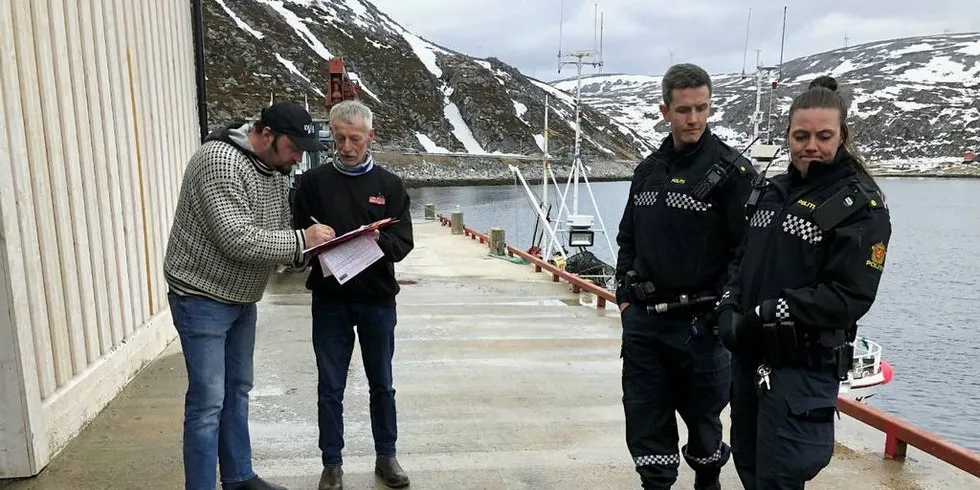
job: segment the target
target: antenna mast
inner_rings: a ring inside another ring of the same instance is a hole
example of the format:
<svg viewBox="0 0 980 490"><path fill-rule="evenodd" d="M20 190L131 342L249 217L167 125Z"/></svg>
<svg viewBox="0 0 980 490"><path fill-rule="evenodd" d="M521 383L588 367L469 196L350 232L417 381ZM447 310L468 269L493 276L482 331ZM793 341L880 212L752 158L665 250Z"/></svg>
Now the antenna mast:
<svg viewBox="0 0 980 490"><path fill-rule="evenodd" d="M598 68L599 73L602 73L603 51L603 34L604 16L604 12L600 12L600 20L599 43L599 60L600 64Z"/></svg>
<svg viewBox="0 0 980 490"><path fill-rule="evenodd" d="M562 56L561 48L562 46L562 41L563 19L563 11L564 1L562 0L560 8L560 13L559 36L559 48L557 56L560 59ZM559 74L560 72L560 64L559 66Z"/></svg>
<svg viewBox="0 0 980 490"><path fill-rule="evenodd" d="M575 140L573 154L573 160L567 182L565 192L560 193L562 202L556 221L561 225L563 211L567 211L566 222L569 235L569 245L583 247L592 245L594 215L579 215L579 188L580 178L584 179L589 194L592 200L597 216L598 211L585 168L581 160L582 120L582 76L583 66L587 65L601 70L603 64L601 50L601 41L594 37L594 48L590 50L582 50L572 51L565 55L559 56L559 73L564 65L574 65L576 69L576 85L574 106L575 114ZM564 206L564 196L568 195L568 187L571 187L573 203L570 210ZM602 232L606 237L610 250L613 250L610 239L600 216L598 216ZM544 256L548 257L553 247L560 244L551 242L546 249ZM585 236L589 237L587 246L581 241ZM596 4L596 20L598 20L598 4ZM562 52L561 41L558 52ZM578 238L573 239L573 235Z"/></svg>
<svg viewBox="0 0 980 490"><path fill-rule="evenodd" d="M751 18L751 8L749 8L747 24L746 28L745 45L743 53L743 60L742 75L744 78L745 72L745 67L747 55L749 37Z"/></svg>
<svg viewBox="0 0 980 490"><path fill-rule="evenodd" d="M782 78L782 69L784 49L785 38L786 20L787 6L784 6L783 18L782 33L780 53L779 68L777 82L781 82Z"/></svg>
<svg viewBox="0 0 980 490"><path fill-rule="evenodd" d="M594 37L593 50L598 50L598 6L597 2L594 6Z"/></svg>

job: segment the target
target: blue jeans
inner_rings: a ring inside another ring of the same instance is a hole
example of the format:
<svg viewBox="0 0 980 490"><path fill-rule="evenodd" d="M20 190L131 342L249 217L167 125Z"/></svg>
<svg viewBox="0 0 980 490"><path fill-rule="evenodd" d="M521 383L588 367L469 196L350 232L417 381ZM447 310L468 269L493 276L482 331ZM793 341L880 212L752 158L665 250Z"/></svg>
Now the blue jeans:
<svg viewBox="0 0 980 490"><path fill-rule="evenodd" d="M182 345L188 377L183 434L183 453L186 490L215 490L216 463L220 462L221 482L226 488L254 477L248 423L249 393L253 384L253 356L255 340L256 304L228 304L197 296L182 296L169 292L168 298L175 326Z"/></svg>
<svg viewBox="0 0 980 490"><path fill-rule="evenodd" d="M392 361L394 350L394 330L396 322L395 305L365 304L319 298L314 294L312 306L312 339L318 370L318 408L319 446L322 452L322 459L324 467L333 467L342 465L342 450L344 446L343 400L355 336L354 329L356 324L370 396L370 415L376 455L380 457L394 456L397 433L395 398L392 376Z"/></svg>

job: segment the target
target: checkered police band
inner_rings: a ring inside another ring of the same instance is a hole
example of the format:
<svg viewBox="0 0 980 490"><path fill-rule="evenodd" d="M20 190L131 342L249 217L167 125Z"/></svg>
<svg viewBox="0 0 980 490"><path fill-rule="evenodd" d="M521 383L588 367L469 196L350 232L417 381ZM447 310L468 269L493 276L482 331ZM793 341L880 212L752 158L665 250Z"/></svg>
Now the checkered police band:
<svg viewBox="0 0 980 490"><path fill-rule="evenodd" d="M754 227L762 227L760 228L768 227L772 220L775 214L775 211L769 210L756 210L749 222L749 226Z"/></svg>
<svg viewBox="0 0 980 490"><path fill-rule="evenodd" d="M785 298L779 298L776 303L776 308L775 315L777 320L784 321L790 319L790 312L788 304Z"/></svg>
<svg viewBox="0 0 980 490"><path fill-rule="evenodd" d="M676 452L675 454L663 455L649 455L639 456L634 458L636 467L651 466L657 466L678 467L680 463L680 455Z"/></svg>
<svg viewBox="0 0 980 490"><path fill-rule="evenodd" d="M692 196L686 194L674 192L667 192L666 203L668 206L680 209L691 210L704 212L709 210L713 206L709 203L706 203L698 200Z"/></svg>
<svg viewBox="0 0 980 490"><path fill-rule="evenodd" d="M655 204L657 199L658 191L645 191L634 194L634 206L651 206Z"/></svg>
<svg viewBox="0 0 980 490"><path fill-rule="evenodd" d="M782 224L783 231L787 233L798 237L811 244L819 243L823 239L822 231L813 223L801 217L791 214L787 214Z"/></svg>

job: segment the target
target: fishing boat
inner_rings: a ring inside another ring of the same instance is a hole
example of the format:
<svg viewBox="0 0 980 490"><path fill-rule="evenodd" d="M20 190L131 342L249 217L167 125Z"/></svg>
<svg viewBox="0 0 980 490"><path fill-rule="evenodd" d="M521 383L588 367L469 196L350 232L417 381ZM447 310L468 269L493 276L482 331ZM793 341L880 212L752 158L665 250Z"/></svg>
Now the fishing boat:
<svg viewBox="0 0 980 490"><path fill-rule="evenodd" d="M854 355L853 366L846 380L841 382L839 394L862 402L875 395L880 387L890 382L894 376L893 368L882 358L882 349L881 345L867 338L859 337L853 342L854 348Z"/></svg>

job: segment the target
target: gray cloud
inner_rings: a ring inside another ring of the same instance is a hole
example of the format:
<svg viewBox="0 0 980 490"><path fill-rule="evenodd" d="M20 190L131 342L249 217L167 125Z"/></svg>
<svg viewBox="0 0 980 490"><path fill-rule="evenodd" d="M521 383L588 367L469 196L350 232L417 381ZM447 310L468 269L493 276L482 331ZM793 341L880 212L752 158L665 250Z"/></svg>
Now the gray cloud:
<svg viewBox="0 0 980 490"><path fill-rule="evenodd" d="M783 3L744 0L604 0L597 3L603 15L603 73L661 74L671 62L695 62L713 73L738 72L755 66L758 48L762 64L778 63L783 11ZM431 41L460 52L479 57L494 56L539 79L550 80L574 76L574 67L565 67L557 73L561 0L524 0L520 2L493 0L370 0L400 24ZM791 0L787 5L785 60L844 46L846 36L848 45L912 36L952 32L980 32L980 4L975 0L824 0L820 2ZM595 1L564 0L564 24L561 29L563 51L593 49ZM752 11L747 56L744 49L749 7ZM586 68L583 73L594 73L594 69Z"/></svg>

